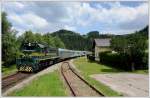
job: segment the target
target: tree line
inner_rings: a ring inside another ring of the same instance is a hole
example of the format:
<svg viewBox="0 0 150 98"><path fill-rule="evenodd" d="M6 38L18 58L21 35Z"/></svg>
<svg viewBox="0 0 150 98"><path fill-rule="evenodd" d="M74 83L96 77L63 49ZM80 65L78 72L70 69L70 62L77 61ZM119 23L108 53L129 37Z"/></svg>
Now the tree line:
<svg viewBox="0 0 150 98"><path fill-rule="evenodd" d="M20 47L23 42L37 42L42 44L46 44L52 47L60 48L64 48L74 50L78 50L91 51L92 49L92 44L94 39L97 38L112 38L112 46L111 44L112 49L116 50L117 51L123 50L126 48L120 49L123 47L129 47L129 41L130 40L136 40L133 42L136 42L139 38L140 36L140 40L147 40L147 44L148 42L148 26L142 30L140 31L138 31L132 34L124 35L119 35L103 34L99 34L99 32L97 31L91 31L84 35L82 35L79 33L63 29L55 32L49 32L45 34L41 34L39 33L33 32L30 30L26 31L21 35L17 37L16 34L17 34L17 30L12 29L12 24L8 21L7 16L8 15L4 12L2 12L2 57L3 65L11 65L11 63L15 63L15 58L19 57L19 56L21 52ZM142 42L140 41L139 42L142 46ZM146 48L148 47L146 43ZM126 44L127 42L128 44ZM137 48L136 46L135 48ZM131 42L133 41L130 41ZM121 48L118 48L119 47Z"/></svg>
<svg viewBox="0 0 150 98"><path fill-rule="evenodd" d="M51 33L51 35L56 37L56 36L60 38L65 45L67 49L80 50L88 51L92 51L92 47L93 41L95 38L109 38L115 35L105 34L99 34L99 32L97 31L93 31L89 32L85 35L80 35L79 33L67 30L61 29L63 30L61 30Z"/></svg>

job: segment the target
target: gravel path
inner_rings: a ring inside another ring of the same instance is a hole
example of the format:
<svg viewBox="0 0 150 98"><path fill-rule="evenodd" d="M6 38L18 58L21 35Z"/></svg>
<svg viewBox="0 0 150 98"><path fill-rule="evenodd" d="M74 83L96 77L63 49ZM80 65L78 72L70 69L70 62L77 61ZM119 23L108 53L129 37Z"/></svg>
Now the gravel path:
<svg viewBox="0 0 150 98"><path fill-rule="evenodd" d="M125 73L114 73L112 74L101 74L91 75L91 77L107 85L113 89L117 91L122 93L125 96L130 96L134 97L138 96L140 97L144 97L149 95L149 79L148 75L141 74Z"/></svg>
<svg viewBox="0 0 150 98"><path fill-rule="evenodd" d="M65 63L63 65L63 70L64 74L66 77L68 81L74 92L76 96L81 96L79 97L84 96L84 97L87 96L100 96L100 95L85 83L78 77L70 70L68 65L69 64Z"/></svg>
<svg viewBox="0 0 150 98"><path fill-rule="evenodd" d="M17 84L11 88L10 88L6 91L2 93L2 96L6 96L10 93L25 86L29 84L31 83L29 82L33 82L31 81L37 78L42 75L46 74L50 72L52 72L60 67L61 63L59 63L54 65L53 65L49 67L44 70L43 70L36 74L26 79L20 83Z"/></svg>

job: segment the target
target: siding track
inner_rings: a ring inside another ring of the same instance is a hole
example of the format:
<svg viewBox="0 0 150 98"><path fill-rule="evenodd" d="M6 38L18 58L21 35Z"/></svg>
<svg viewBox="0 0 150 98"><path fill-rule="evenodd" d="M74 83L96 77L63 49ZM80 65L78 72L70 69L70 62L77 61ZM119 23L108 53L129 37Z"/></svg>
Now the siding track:
<svg viewBox="0 0 150 98"><path fill-rule="evenodd" d="M69 62L66 61L62 63L61 68L61 72L68 86L69 87L72 94L72 96L87 96L85 97L92 96L104 96L103 94L90 84L78 74L77 75L77 71L76 73L75 70L70 66Z"/></svg>

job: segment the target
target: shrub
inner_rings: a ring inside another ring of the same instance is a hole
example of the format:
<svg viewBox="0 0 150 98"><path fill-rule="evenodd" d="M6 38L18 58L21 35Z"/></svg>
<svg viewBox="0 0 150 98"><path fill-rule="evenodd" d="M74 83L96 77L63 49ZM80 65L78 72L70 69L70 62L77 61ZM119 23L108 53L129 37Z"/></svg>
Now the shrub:
<svg viewBox="0 0 150 98"><path fill-rule="evenodd" d="M95 60L95 57L92 55L87 55L88 60L93 61Z"/></svg>
<svg viewBox="0 0 150 98"><path fill-rule="evenodd" d="M148 69L148 53L145 53L142 60L142 64L143 66L144 64L143 69Z"/></svg>
<svg viewBox="0 0 150 98"><path fill-rule="evenodd" d="M113 67L126 70L131 70L131 62L132 64L130 56L124 53L117 53L105 52L101 52L103 53L99 53L100 62L104 64L106 64ZM148 53L146 53L142 55L137 55L139 56L135 57L134 58L135 69L148 69Z"/></svg>

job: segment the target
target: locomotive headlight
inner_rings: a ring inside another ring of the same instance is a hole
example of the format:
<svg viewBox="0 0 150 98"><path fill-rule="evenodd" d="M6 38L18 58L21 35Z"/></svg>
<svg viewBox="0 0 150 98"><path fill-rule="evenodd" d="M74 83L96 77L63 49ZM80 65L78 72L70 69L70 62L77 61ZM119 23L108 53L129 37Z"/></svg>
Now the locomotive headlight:
<svg viewBox="0 0 150 98"><path fill-rule="evenodd" d="M30 46L31 46L31 43L27 44Z"/></svg>

